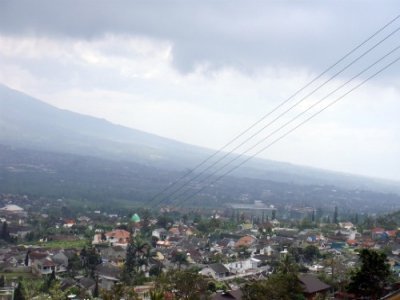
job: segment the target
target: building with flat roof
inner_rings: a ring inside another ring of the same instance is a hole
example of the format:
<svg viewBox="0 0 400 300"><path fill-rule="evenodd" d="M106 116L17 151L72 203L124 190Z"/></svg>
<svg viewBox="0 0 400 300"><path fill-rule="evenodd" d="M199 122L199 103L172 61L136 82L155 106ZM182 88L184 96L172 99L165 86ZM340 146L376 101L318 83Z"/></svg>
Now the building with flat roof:
<svg viewBox="0 0 400 300"><path fill-rule="evenodd" d="M273 205L267 205L263 202L259 200L257 200L253 202L255 203L233 203L229 204L229 206L233 211L235 215L239 216L243 215L247 218L253 220L257 219L261 221L265 221L267 219L272 219L272 215L273 216L276 209Z"/></svg>

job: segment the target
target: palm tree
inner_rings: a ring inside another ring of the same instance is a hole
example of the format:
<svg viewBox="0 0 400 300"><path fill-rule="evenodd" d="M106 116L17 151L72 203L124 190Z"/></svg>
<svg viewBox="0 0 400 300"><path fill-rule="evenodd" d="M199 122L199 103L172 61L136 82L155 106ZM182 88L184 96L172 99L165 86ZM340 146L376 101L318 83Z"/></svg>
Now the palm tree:
<svg viewBox="0 0 400 300"><path fill-rule="evenodd" d="M126 281L131 281L133 274L139 274L143 267L148 265L150 249L150 245L146 242L139 237L141 236L136 236L132 238L127 248L124 275Z"/></svg>

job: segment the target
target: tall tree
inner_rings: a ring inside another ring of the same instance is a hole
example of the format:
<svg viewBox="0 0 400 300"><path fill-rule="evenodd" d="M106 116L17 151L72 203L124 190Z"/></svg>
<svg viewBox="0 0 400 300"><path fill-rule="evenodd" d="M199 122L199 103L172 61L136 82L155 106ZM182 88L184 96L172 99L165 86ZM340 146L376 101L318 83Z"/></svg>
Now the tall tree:
<svg viewBox="0 0 400 300"><path fill-rule="evenodd" d="M25 266L28 266L29 262L29 257L31 250L29 249L26 254L24 262Z"/></svg>
<svg viewBox="0 0 400 300"><path fill-rule="evenodd" d="M377 299L383 295L385 288L388 284L391 274L389 265L387 262L387 257L385 253L363 248L360 253L361 266L354 271L351 276L351 281L348 287L349 291L359 296L368 296L372 299Z"/></svg>
<svg viewBox="0 0 400 300"><path fill-rule="evenodd" d="M334 209L333 222L334 224L338 224L338 208L336 205Z"/></svg>
<svg viewBox="0 0 400 300"><path fill-rule="evenodd" d="M94 278L94 272L97 266L102 263L101 257L95 247L88 248L90 249L83 248L80 254L81 256L82 264L90 277Z"/></svg>
<svg viewBox="0 0 400 300"><path fill-rule="evenodd" d="M5 220L2 225L1 238L6 241L10 241L10 236L8 226L8 224Z"/></svg>
<svg viewBox="0 0 400 300"><path fill-rule="evenodd" d="M137 237L132 238L127 248L126 253L126 257L123 274L123 278L126 283L132 283L132 280L137 279L142 267L148 265L149 256L150 250L150 244L142 240L140 236L135 236Z"/></svg>
<svg viewBox="0 0 400 300"><path fill-rule="evenodd" d="M93 297L97 298L98 296L99 298L99 283L98 276L96 276L95 287L93 293Z"/></svg>

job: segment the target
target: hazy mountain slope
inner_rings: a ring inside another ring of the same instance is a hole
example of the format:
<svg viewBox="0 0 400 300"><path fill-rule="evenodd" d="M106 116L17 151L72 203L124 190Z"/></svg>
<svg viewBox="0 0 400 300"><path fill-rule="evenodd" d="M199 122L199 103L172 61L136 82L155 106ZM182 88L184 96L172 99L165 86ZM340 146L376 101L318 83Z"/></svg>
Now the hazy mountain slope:
<svg viewBox="0 0 400 300"><path fill-rule="evenodd" d="M105 120L87 116L56 108L22 93L10 89L0 85L0 142L4 144L35 149L88 155L134 161L162 166L181 168L189 165L200 156L206 156L210 152L203 149L136 130L113 124Z"/></svg>
<svg viewBox="0 0 400 300"><path fill-rule="evenodd" d="M215 151L190 145L114 124L104 120L67 111L56 108L29 96L0 84L0 144L23 148L91 156L122 161L130 161L158 168L181 171L194 166ZM325 184L336 185L348 188L356 188L388 191L400 193L400 185L394 182L378 180L294 165L290 164L259 159L254 159L233 173L238 176L301 184Z"/></svg>
<svg viewBox="0 0 400 300"><path fill-rule="evenodd" d="M342 214L360 213L375 213L393 211L400 208L400 195L358 190L351 190L325 185L301 185L249 178L240 178L228 176L216 184L206 189L194 197L183 201L188 195L192 194L198 190L198 185L194 184L189 187L184 197L168 197L167 193L151 201L155 195L171 182L182 175L182 172L154 168L131 162L115 161L79 155L23 149L0 145L0 193L27 195L31 198L39 198L43 197L53 199L61 198L77 200L84 200L92 206L122 207L145 206L152 208L162 200L162 204L170 204L182 207L221 208L226 203L243 201L241 196L245 194L249 201L262 200L269 204L273 204L279 209L284 209L286 205L297 207L310 206L322 209L325 213L333 213L335 205L340 207Z"/></svg>

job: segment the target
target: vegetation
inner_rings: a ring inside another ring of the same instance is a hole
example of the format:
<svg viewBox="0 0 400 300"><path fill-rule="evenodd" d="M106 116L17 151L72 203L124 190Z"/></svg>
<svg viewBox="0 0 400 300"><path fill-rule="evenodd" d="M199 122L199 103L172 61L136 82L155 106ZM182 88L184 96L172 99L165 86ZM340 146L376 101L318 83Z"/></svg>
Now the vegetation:
<svg viewBox="0 0 400 300"><path fill-rule="evenodd" d="M266 299L286 300L305 299L302 293L303 291L298 279L298 267L291 257L290 255L286 255L281 261L278 267L277 273L273 274L267 279L245 284L242 289L243 295L243 299L247 300Z"/></svg>
<svg viewBox="0 0 400 300"><path fill-rule="evenodd" d="M204 296L206 296L210 293L208 289L208 282L202 275L198 274L197 270L191 269L187 269L185 270L170 270L166 273L159 276L156 281L156 286L155 290L158 293L163 293L170 292L174 291L178 299L195 300L200 299Z"/></svg>
<svg viewBox="0 0 400 300"><path fill-rule="evenodd" d="M144 274L142 270L142 267L148 266L148 263L150 251L150 245L145 241L138 235L131 239L126 251L126 259L123 272L123 280L126 284L130 284L135 285L143 283L144 279Z"/></svg>
<svg viewBox="0 0 400 300"><path fill-rule="evenodd" d="M377 299L383 295L385 289L388 285L391 276L390 267L387 261L386 254L368 249L362 249L359 254L360 256L361 266L352 272L351 281L348 287L349 292L353 293L359 297L368 296L372 299Z"/></svg>

